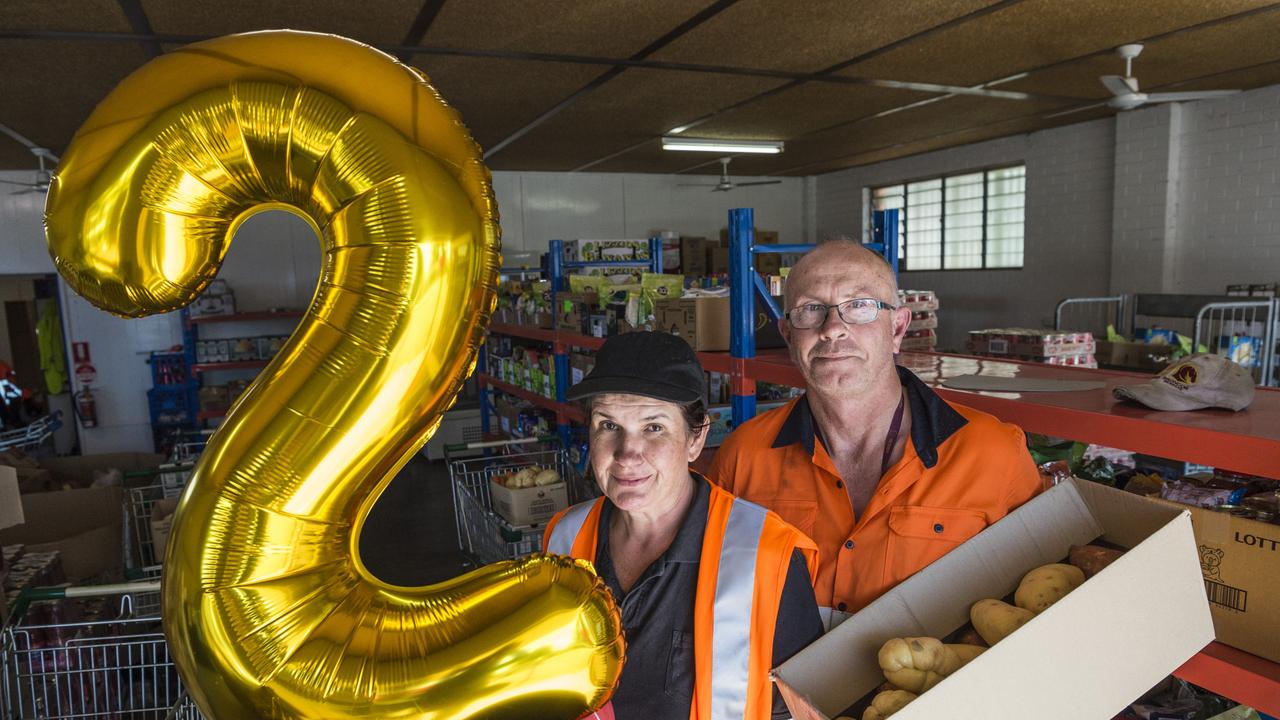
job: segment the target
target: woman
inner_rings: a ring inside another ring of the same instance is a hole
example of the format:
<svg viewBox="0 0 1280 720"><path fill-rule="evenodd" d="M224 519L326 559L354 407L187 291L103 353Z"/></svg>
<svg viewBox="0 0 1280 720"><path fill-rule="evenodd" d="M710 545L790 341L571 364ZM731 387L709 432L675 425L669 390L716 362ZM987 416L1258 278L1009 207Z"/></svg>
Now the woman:
<svg viewBox="0 0 1280 720"><path fill-rule="evenodd" d="M593 371L567 393L570 400L585 400L588 419L591 469L605 497L565 509L549 522L544 541L547 551L590 560L617 600L627 641L627 661L611 701L617 719L759 720L788 716L768 677L768 671L821 635L822 628L810 579L817 550L808 538L765 509L734 497L688 469L701 452L708 432L704 373L691 347L677 336L643 331L612 337L599 349Z"/></svg>

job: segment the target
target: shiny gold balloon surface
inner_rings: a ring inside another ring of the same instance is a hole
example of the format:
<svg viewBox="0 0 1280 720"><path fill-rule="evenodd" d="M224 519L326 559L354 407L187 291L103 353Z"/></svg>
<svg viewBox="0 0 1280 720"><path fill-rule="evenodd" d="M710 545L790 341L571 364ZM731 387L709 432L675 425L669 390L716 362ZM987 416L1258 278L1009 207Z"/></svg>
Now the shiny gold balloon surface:
<svg viewBox="0 0 1280 720"><path fill-rule="evenodd" d="M621 670L622 644L618 614L608 592L586 564L548 555L497 564L429 588L392 587L371 576L358 557L360 527L380 492L434 430L470 369L493 303L499 247L496 211L487 171L469 134L420 73L369 47L334 36L273 30L215 39L161 56L127 78L101 103L74 138L52 184L46 211L48 241L58 269L78 292L105 310L131 317L172 310L192 301L214 276L238 225L255 212L276 207L294 212L314 225L323 247L324 270L309 311L288 343L238 402L206 449L177 512L164 570L164 621L171 652L200 709L210 718L573 718L604 703Z"/></svg>

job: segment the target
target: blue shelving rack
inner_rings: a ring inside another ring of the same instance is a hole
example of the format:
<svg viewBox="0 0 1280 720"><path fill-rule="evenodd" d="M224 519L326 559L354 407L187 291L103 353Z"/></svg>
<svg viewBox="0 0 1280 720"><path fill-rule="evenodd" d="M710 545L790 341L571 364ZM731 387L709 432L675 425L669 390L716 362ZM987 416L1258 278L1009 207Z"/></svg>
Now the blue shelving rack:
<svg viewBox="0 0 1280 720"><path fill-rule="evenodd" d="M745 361L755 357L755 298L759 298L772 320L778 320L782 314L763 279L755 269L755 255L803 253L812 249L815 244L754 244L754 210L750 208L730 209L728 216L730 247L730 305L731 405L733 426L737 427L754 416L756 411L756 382L745 370ZM896 274L899 270L898 243L899 209L873 212L873 241L863 246L884 256Z"/></svg>
<svg viewBox="0 0 1280 720"><path fill-rule="evenodd" d="M558 307L557 294L568 289L566 271L593 268L642 268L654 273L663 273L662 238L652 237L648 239L649 249L648 260L616 261L564 261L564 241L560 239L550 239L546 267L551 286L551 308ZM569 370L568 344L560 340L552 340L552 346L555 380L555 402L565 404L570 375ZM481 386L480 390L481 406L481 432L490 433L489 410L492 406L491 395L495 390ZM572 439L571 427L567 422L557 421L557 433L565 447L569 447ZM487 362L486 351L482 346L477 364L477 372L487 373Z"/></svg>

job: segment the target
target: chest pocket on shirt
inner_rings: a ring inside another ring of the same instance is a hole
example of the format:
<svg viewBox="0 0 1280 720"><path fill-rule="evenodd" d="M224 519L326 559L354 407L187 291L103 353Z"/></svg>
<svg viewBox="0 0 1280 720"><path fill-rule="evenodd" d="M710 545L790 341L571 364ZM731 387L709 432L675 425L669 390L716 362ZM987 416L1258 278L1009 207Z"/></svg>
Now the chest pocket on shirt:
<svg viewBox="0 0 1280 720"><path fill-rule="evenodd" d="M939 508L923 506L899 506L890 509L889 526L890 530L887 543L884 581L887 587L895 585L944 555L965 541L982 531L987 525L985 514L976 510L957 508Z"/></svg>
<svg viewBox="0 0 1280 720"><path fill-rule="evenodd" d="M672 636L672 643L668 659L664 690L669 697L692 701L693 688L695 676L693 633L673 631Z"/></svg>
<svg viewBox="0 0 1280 720"><path fill-rule="evenodd" d="M764 505L772 510L785 521L812 539L817 516L818 506L817 501L803 500L775 499Z"/></svg>

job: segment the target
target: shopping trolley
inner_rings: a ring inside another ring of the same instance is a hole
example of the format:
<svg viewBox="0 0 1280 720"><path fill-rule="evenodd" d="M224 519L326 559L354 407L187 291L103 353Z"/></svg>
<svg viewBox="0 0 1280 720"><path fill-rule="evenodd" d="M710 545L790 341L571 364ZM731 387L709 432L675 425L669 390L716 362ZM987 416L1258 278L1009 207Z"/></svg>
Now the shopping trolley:
<svg viewBox="0 0 1280 720"><path fill-rule="evenodd" d="M570 462L569 455L556 438L529 437L525 438L445 446L445 456L449 467L455 510L455 519L460 550L484 564L521 557L540 550L543 528L539 525L515 526L493 512L489 483L495 476L532 465L555 469L566 482L570 504L593 497L593 493ZM451 453L467 450L484 449L492 454L476 458L450 460Z"/></svg>
<svg viewBox="0 0 1280 720"><path fill-rule="evenodd" d="M0 633L0 716L5 720L126 720L199 720L202 716L185 691L169 653L159 621L159 568L148 568L149 579L139 582L99 586L46 588L23 591L13 608L13 616Z"/></svg>
<svg viewBox="0 0 1280 720"><path fill-rule="evenodd" d="M41 417L22 427L0 432L0 451L16 449L31 453L36 450L61 427L61 411L56 411L51 414Z"/></svg>
<svg viewBox="0 0 1280 720"><path fill-rule="evenodd" d="M130 528L132 535L129 560L126 565L130 567L157 565L163 561L164 548L155 546L151 521L156 504L163 500L176 498L181 495L194 469L195 461L162 465L158 469L127 474ZM145 476L146 482L141 484L133 481ZM136 557L131 554L136 551Z"/></svg>

